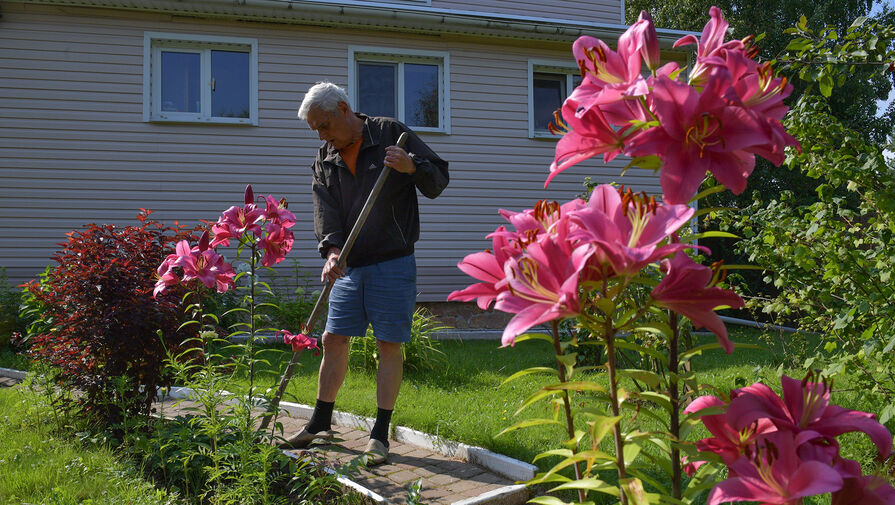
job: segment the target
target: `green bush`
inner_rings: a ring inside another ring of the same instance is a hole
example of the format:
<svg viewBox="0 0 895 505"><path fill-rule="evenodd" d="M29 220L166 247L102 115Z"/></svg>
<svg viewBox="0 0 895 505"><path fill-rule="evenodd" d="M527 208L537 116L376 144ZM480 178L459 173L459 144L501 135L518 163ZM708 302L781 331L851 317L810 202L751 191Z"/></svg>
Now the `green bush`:
<svg viewBox="0 0 895 505"><path fill-rule="evenodd" d="M401 346L404 360L404 366L409 369L426 370L438 365L443 365L447 363L446 355L439 349L440 343L431 337L434 334L449 328L438 321L427 309L420 307L414 312L411 329L411 340ZM349 355L351 363L360 368L371 370L376 368L378 364L378 350L375 337L371 327L368 327L365 336L351 339Z"/></svg>

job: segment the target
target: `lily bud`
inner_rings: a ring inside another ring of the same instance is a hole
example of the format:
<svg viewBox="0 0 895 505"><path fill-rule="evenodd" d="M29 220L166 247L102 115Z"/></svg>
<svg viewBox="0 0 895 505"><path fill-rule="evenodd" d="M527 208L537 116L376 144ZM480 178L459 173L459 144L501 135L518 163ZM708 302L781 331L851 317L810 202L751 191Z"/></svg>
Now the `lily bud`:
<svg viewBox="0 0 895 505"><path fill-rule="evenodd" d="M244 202L247 206L248 205L254 202L254 195L253 190L251 184L247 184L245 191L245 195Z"/></svg>
<svg viewBox="0 0 895 505"><path fill-rule="evenodd" d="M204 231L199 240L198 245L199 251L200 253L206 251L209 247L209 231Z"/></svg>

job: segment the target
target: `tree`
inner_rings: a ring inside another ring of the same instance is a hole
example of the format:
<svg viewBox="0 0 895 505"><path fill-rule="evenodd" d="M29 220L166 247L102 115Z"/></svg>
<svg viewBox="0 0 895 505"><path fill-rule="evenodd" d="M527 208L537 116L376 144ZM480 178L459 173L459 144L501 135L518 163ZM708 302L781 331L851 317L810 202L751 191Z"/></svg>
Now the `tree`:
<svg viewBox="0 0 895 505"><path fill-rule="evenodd" d="M818 31L828 26L837 34L844 34L855 19L865 15L882 26L895 23L895 14L879 0L628 0L626 4L627 22L635 22L641 10L649 11L657 27L700 32L700 21L712 4L721 8L731 25L732 37L741 39L753 35L757 37L758 60L771 61L795 87L786 103L795 104L806 92L818 92L817 76L822 64L796 68L802 75L795 75L787 48L793 39L786 31L800 22L804 15L806 29ZM872 144L884 144L895 129L895 103L881 114L877 114L877 101L886 99L892 87L892 73L887 74L870 65L857 65L848 73L839 73L839 80L825 99L831 117ZM738 196L726 191L710 195L704 202L710 206L745 209L755 204L757 209L785 193L794 206L811 205L819 200L816 179L798 168L781 169L762 159L758 159L747 191ZM706 239L701 242L712 250L712 259L735 264L748 263L748 256L737 252L730 239ZM754 271L743 271L744 295L777 295L777 287L762 282L762 275ZM716 229L720 224L709 215L704 225L706 229ZM875 5L881 6L877 14L869 16Z"/></svg>

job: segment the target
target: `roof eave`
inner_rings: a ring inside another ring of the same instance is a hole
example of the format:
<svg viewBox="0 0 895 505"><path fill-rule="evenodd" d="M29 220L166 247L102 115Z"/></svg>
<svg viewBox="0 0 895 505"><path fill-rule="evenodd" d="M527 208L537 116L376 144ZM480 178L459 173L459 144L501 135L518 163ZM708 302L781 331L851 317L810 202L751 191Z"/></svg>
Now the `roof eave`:
<svg viewBox="0 0 895 505"><path fill-rule="evenodd" d="M583 21L432 8L426 6L404 5L346 0L179 0L22 0L27 3L134 10L192 16L348 28L362 28L390 31L435 34L454 34L547 41L571 41L584 34L613 41L628 28L624 25ZM669 49L674 41L690 32L659 29L660 46Z"/></svg>

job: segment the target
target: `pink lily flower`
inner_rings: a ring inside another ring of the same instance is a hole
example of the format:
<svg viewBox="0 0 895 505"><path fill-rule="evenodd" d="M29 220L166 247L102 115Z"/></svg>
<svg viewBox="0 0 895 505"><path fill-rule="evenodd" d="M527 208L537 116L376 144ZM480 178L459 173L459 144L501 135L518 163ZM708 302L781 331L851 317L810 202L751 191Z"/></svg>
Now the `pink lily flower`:
<svg viewBox="0 0 895 505"><path fill-rule="evenodd" d="M697 44L697 60L689 76L690 83L699 86L704 85L713 68L725 65L724 55L725 51L743 49L744 45L741 40L732 40L725 43L724 40L729 24L723 17L719 8L712 6L709 11L711 20L705 25L700 40L692 35L686 35L674 43L674 48L691 44Z"/></svg>
<svg viewBox="0 0 895 505"><path fill-rule="evenodd" d="M603 154L604 162L609 162L623 151L625 135L622 130L617 131L608 123L599 107L579 110L579 91L577 88L570 97L566 99L561 110L565 123L557 116L556 121L564 136L556 143L555 158L550 167L550 174L545 182L545 189L554 177L567 168L596 155Z"/></svg>
<svg viewBox="0 0 895 505"><path fill-rule="evenodd" d="M183 270L183 282L197 279L209 288L215 288L220 292L225 292L234 282L235 272L230 264L224 261L223 257L218 254L212 249L200 251L198 247L190 248L188 242L184 240L178 243L176 247L178 258L174 266L180 266Z"/></svg>
<svg viewBox="0 0 895 505"><path fill-rule="evenodd" d="M214 236L211 246L216 247L220 245L229 246L231 239L240 239L244 233L251 232L257 235L261 235L262 231L258 223L265 218L265 212L252 203L253 193L250 184L246 188L245 198L246 202L244 207L232 206L224 212L212 229Z"/></svg>
<svg viewBox="0 0 895 505"><path fill-rule="evenodd" d="M276 199L273 195L269 195L265 197L266 205L266 210L264 214L264 218L285 228L291 228L296 223L296 219L293 213L286 208L285 199L278 201Z"/></svg>
<svg viewBox="0 0 895 505"><path fill-rule="evenodd" d="M611 185L605 184L594 188L587 207L570 213L569 221L578 227L570 233L570 239L591 243L598 246L597 259L612 268L611 274L628 277L636 274L646 265L682 249L692 247L686 244L659 244L667 239L692 217L694 210L686 205L662 205L630 191L624 193Z"/></svg>
<svg viewBox="0 0 895 505"><path fill-rule="evenodd" d="M628 98L647 94L650 90L641 74L642 54L648 65L658 65L658 39L649 14L641 13L640 19L619 37L617 45L618 52L613 51L601 40L588 36L579 37L573 45L573 53L578 63L585 80L579 87L579 106L586 111L597 105L611 103Z"/></svg>
<svg viewBox="0 0 895 505"><path fill-rule="evenodd" d="M294 241L293 233L285 227L271 221L267 226L267 235L260 240L259 245L265 252L261 262L263 266L270 267L283 261L286 255L291 251Z"/></svg>
<svg viewBox="0 0 895 505"><path fill-rule="evenodd" d="M859 463L852 460L842 460L834 466L843 475L844 483L842 489L833 493L831 505L895 505L895 489L882 477L878 475L862 475Z"/></svg>
<svg viewBox="0 0 895 505"><path fill-rule="evenodd" d="M732 401L727 414L735 420L737 427L746 425L760 418L766 418L773 422L779 429L799 433L806 432L802 437L808 440L824 439L828 441L843 433L858 431L865 432L877 446L880 457L887 457L892 451L892 437L890 432L877 421L874 414L847 409L830 403L830 394L831 386L826 380L818 383L808 382L810 376L801 381L784 376L781 379L783 391L783 400L765 384L757 383L740 390L740 394Z"/></svg>
<svg viewBox="0 0 895 505"><path fill-rule="evenodd" d="M458 268L468 275L483 282L471 285L465 289L452 292L448 297L447 301L468 301L476 299L478 307L485 311L501 292L508 289L507 280L505 276L504 265L513 255L508 252L513 250L503 232L507 229L501 225L492 235L493 250L469 254L458 264Z"/></svg>
<svg viewBox="0 0 895 505"><path fill-rule="evenodd" d="M539 200L532 209L527 209L521 212L517 212L501 209L497 212L503 217L514 227L516 231L509 231L501 227L487 237L489 238L499 234L505 236L519 252L529 244L537 241L542 234L557 233L559 228L568 228L568 218L573 212L587 206L586 202L580 198L560 204L554 201Z"/></svg>
<svg viewBox="0 0 895 505"><path fill-rule="evenodd" d="M164 290L173 285L179 284L181 280L172 269L171 263L176 260L177 256L175 253L167 257L158 268L157 271L159 278L156 283L153 293L153 298L157 298L158 294L162 293Z"/></svg>
<svg viewBox="0 0 895 505"><path fill-rule="evenodd" d="M557 319L578 316L582 309L578 296L579 273L594 250L592 245L585 245L572 249L564 237L545 236L537 242L530 245L521 257L509 259L504 267L509 289L498 294L495 309L516 314L508 323L502 335L502 346L513 345L516 337L533 326Z"/></svg>
<svg viewBox="0 0 895 505"><path fill-rule="evenodd" d="M768 419L759 419L742 429L736 429L728 422L728 416L724 413L712 415L704 415L700 419L706 428L714 437L702 439L696 443L699 451L717 453L728 466L746 454L761 436L776 430L775 426ZM695 398L685 409L683 413L687 414L713 407L726 407L727 405L722 399L708 395Z"/></svg>
<svg viewBox="0 0 895 505"><path fill-rule="evenodd" d="M756 501L765 504L790 505L800 505L804 497L837 491L843 487L843 477L830 466L818 461L800 459L796 452L796 445L793 432L779 431L767 435L751 458L744 456L730 465L731 475L737 475L721 482L712 489L707 500L707 505L716 505L729 502Z"/></svg>
<svg viewBox="0 0 895 505"><path fill-rule="evenodd" d="M314 356L319 355L320 351L316 338L309 337L308 335L301 333L297 334L293 334L286 330L281 330L276 333L276 337L283 336L284 343L291 346L294 353L306 349L314 349L317 351Z"/></svg>
<svg viewBox="0 0 895 505"><path fill-rule="evenodd" d="M655 70L659 67L660 61L660 51L657 33L652 19L647 11L642 10L636 23L631 27L632 31L636 33L636 37L642 40L640 52L644 62L651 71Z"/></svg>
<svg viewBox="0 0 895 505"><path fill-rule="evenodd" d="M735 292L713 286L715 279L711 269L695 262L684 252L678 251L671 260L663 260L662 269L667 272L666 277L652 290L651 295L656 305L672 310L689 318L696 327L704 327L713 332L726 353L731 353L734 347L728 338L728 334L725 325L714 311L717 307L726 306L739 309L745 305L743 301ZM739 425L735 428L739 430L758 418L754 418L748 422Z"/></svg>
<svg viewBox="0 0 895 505"><path fill-rule="evenodd" d="M695 194L707 171L713 173L718 181L737 195L746 188L746 180L754 168L754 156L747 148L769 144L769 139L756 116L741 106L729 105L739 100L730 83L730 72L720 68L712 72L703 91L699 92L689 85L662 77L654 80L653 92L650 96L652 109L661 124L642 132L629 141L627 154L642 156L658 154L664 163L660 175L665 203L678 204L686 203Z"/></svg>

